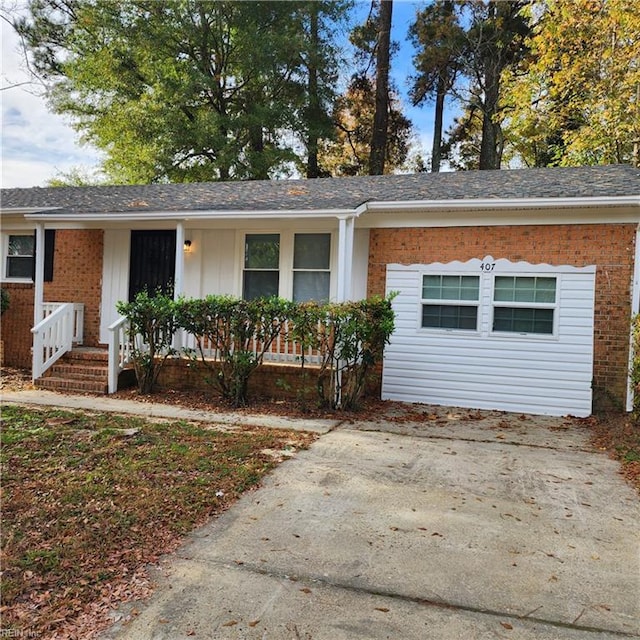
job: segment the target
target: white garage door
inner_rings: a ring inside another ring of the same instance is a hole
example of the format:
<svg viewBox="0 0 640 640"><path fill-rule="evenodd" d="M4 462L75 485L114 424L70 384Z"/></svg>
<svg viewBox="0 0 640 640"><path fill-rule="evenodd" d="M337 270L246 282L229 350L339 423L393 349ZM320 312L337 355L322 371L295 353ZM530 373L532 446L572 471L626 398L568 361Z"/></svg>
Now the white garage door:
<svg viewBox="0 0 640 640"><path fill-rule="evenodd" d="M387 293L399 292L393 303L396 316L396 328L384 356L382 395L383 399L540 414L586 416L591 413L592 391L595 266L582 267L537 265L487 257L483 260L422 265L387 265Z"/></svg>

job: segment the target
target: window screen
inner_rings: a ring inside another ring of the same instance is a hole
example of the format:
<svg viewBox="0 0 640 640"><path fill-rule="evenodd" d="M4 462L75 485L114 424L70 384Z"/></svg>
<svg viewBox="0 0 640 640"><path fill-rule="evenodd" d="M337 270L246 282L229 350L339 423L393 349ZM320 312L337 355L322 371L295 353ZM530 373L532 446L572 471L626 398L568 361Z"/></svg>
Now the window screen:
<svg viewBox="0 0 640 640"><path fill-rule="evenodd" d="M293 282L293 300L298 302L311 300L318 301L325 301L329 299L330 289L330 256L331 234L295 234L294 241Z"/></svg>
<svg viewBox="0 0 640 640"><path fill-rule="evenodd" d="M555 277L519 276L496 276L494 286L494 300L493 331L501 332L524 333L550 335L554 333L554 321L557 283Z"/></svg>
<svg viewBox="0 0 640 640"><path fill-rule="evenodd" d="M243 298L248 300L263 297L277 296L279 292L279 271L280 249L280 234L247 234L245 238L245 247L243 281Z"/></svg>
<svg viewBox="0 0 640 640"><path fill-rule="evenodd" d="M10 235L8 239L8 249L6 263L6 277L11 278L25 278L32 279L34 271L34 261L35 239L34 235Z"/></svg>
<svg viewBox="0 0 640 640"><path fill-rule="evenodd" d="M422 314L421 327L426 328L452 329L463 330L477 330L478 318L479 287L479 276L451 275L439 275L423 275L422 286Z"/></svg>

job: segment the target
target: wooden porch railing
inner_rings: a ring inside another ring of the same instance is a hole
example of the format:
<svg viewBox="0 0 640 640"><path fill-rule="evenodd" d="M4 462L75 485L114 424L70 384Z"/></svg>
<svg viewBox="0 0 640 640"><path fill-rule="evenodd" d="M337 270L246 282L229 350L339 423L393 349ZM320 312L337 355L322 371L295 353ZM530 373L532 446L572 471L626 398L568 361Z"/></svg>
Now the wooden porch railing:
<svg viewBox="0 0 640 640"><path fill-rule="evenodd" d="M33 337L32 374L34 380L41 377L48 368L73 347L74 325L76 320L75 305L71 303L60 303L55 309L50 311L43 320L36 324L31 330Z"/></svg>
<svg viewBox="0 0 640 640"><path fill-rule="evenodd" d="M264 362L275 363L299 363L301 359L303 351L302 346L299 342L289 338L288 323L285 322L282 331L274 340L267 351L264 355ZM213 344L204 337L198 339L202 341L202 349L205 357L215 360L219 360L220 354ZM305 361L308 364L319 364L321 361L321 357L318 351L311 348L304 349ZM195 336L186 333L182 335L181 343L185 349L197 350L198 345ZM261 347L260 342L256 337L251 342L250 346L255 355Z"/></svg>
<svg viewBox="0 0 640 640"><path fill-rule="evenodd" d="M132 361L133 347L129 335L129 320L125 317L120 317L108 327L109 336L108 351L109 356L108 365L108 393L111 394L117 392L118 377L121 371Z"/></svg>
<svg viewBox="0 0 640 640"><path fill-rule="evenodd" d="M84 313L84 304L78 303L73 303L74 310L73 331L73 335L72 340L75 345L83 345ZM43 317L45 318L52 314L57 308L66 303L54 302L43 302Z"/></svg>

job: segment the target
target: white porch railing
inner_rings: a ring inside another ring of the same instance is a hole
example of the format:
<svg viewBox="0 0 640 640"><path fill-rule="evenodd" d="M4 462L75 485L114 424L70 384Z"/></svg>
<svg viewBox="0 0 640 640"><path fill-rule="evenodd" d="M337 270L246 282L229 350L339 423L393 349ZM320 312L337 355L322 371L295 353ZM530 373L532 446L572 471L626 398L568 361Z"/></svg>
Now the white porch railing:
<svg viewBox="0 0 640 640"><path fill-rule="evenodd" d="M74 326L76 315L73 303L61 303L42 320L31 329L33 336L32 375L33 380L38 378L63 355L72 349L73 344Z"/></svg>
<svg viewBox="0 0 640 640"><path fill-rule="evenodd" d="M84 312L84 304L78 303L73 303L74 311L73 332L73 336L72 340L75 345L83 345ZM54 302L43 302L43 317L45 318L52 314L57 308L66 303Z"/></svg>
<svg viewBox="0 0 640 640"><path fill-rule="evenodd" d="M108 393L111 394L117 392L118 377L120 373L132 360L133 345L131 344L129 334L129 320L125 317L120 317L108 327L109 336L108 351L109 355L108 366Z"/></svg>
<svg viewBox="0 0 640 640"><path fill-rule="evenodd" d="M108 327L109 337L108 350L109 354L108 393L115 393L117 389L118 376L128 364L132 362L134 347L129 334L129 323L126 317L120 317ZM302 348L299 342L289 339L286 324L283 331L272 343L264 356L264 361L270 363L300 363L302 354ZM175 340L181 345L182 349L193 350L199 352L196 338L192 335L182 331L182 335ZM202 348L205 357L214 360L220 360L219 351L206 338L202 338ZM305 363L310 364L317 364L321 363L321 357L317 350L308 347L305 351ZM252 344L253 352L257 353L260 346L258 339L253 339ZM144 348L140 344L138 348Z"/></svg>
<svg viewBox="0 0 640 640"><path fill-rule="evenodd" d="M282 331L271 344L269 348L264 355L264 362L273 363L300 363L303 351L302 346L299 342L289 338L288 326L286 322ZM219 360L220 356L219 352L212 343L204 337L201 339L204 356L213 360ZM321 360L320 354L315 350L311 348L304 349L305 363L310 364L319 364ZM181 343L184 348L199 351L196 338L191 334L184 333ZM260 347L260 341L254 338L251 343L251 348L256 355Z"/></svg>

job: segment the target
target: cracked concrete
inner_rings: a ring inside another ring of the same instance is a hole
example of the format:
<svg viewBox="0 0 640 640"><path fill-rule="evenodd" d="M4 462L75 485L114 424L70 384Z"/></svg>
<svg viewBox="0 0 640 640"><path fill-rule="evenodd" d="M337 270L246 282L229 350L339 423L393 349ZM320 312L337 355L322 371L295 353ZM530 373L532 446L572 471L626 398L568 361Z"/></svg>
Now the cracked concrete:
<svg viewBox="0 0 640 640"><path fill-rule="evenodd" d="M606 639L640 636L640 513L638 497L619 477L616 463L590 448L584 432L569 420L485 413L476 420L465 420L453 412L441 411L436 418L411 423L377 422L345 424L321 436L311 448L279 466L258 491L247 494L225 514L193 533L179 552L164 559L156 572L158 589L148 601L120 611L120 621L103 637L133 640L226 639L429 639L438 640L514 638L551 640Z"/></svg>

